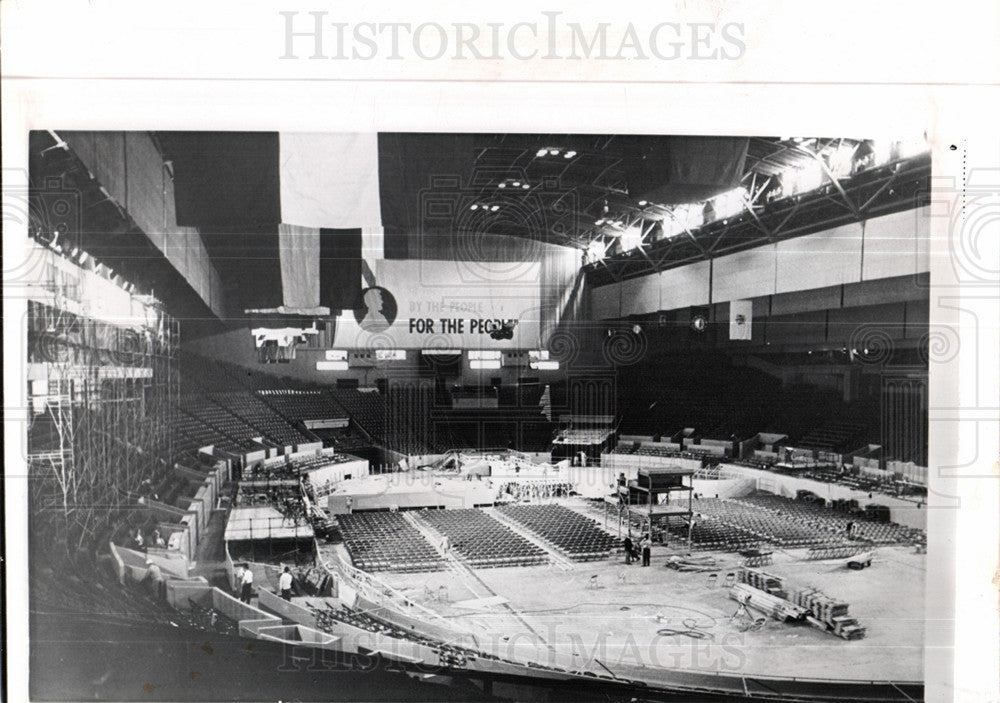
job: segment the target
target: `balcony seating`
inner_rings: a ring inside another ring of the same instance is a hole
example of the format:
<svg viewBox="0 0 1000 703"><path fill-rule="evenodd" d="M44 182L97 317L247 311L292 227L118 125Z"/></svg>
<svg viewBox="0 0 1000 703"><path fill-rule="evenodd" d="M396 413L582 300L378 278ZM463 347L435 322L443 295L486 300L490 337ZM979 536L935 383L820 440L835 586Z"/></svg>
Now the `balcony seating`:
<svg viewBox="0 0 1000 703"><path fill-rule="evenodd" d="M241 420L253 429L256 435L262 436L267 440L277 446L294 445L311 441L311 438L295 428L283 417L275 412L258 397L248 392L212 393L211 400Z"/></svg>

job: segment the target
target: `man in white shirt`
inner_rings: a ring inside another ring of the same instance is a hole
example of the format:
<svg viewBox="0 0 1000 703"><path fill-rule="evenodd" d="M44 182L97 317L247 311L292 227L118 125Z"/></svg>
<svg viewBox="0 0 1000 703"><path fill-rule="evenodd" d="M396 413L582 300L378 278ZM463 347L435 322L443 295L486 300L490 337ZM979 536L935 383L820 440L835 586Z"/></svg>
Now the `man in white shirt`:
<svg viewBox="0 0 1000 703"><path fill-rule="evenodd" d="M249 604L251 601L253 590L253 571L248 567L244 567L244 569L241 581L242 587L240 598L242 602Z"/></svg>
<svg viewBox="0 0 1000 703"><path fill-rule="evenodd" d="M291 601L292 595L292 588L293 578L289 568L286 566L279 579L280 597L287 601Z"/></svg>

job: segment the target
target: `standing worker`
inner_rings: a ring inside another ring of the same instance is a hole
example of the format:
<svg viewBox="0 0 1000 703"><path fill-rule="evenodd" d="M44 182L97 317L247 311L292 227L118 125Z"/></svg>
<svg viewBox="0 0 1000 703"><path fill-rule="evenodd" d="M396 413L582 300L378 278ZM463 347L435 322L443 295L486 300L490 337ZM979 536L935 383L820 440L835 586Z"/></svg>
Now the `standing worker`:
<svg viewBox="0 0 1000 703"><path fill-rule="evenodd" d="M240 600L245 603L250 604L253 592L253 571L247 566L245 565L241 581L241 591Z"/></svg>
<svg viewBox="0 0 1000 703"><path fill-rule="evenodd" d="M630 534L626 536L623 542L623 546L625 551L625 563L629 566L632 562L632 557L634 546Z"/></svg>
<svg viewBox="0 0 1000 703"><path fill-rule="evenodd" d="M285 566L282 574L279 579L279 585L280 597L290 602L292 597L292 588L293 578L289 567Z"/></svg>
<svg viewBox="0 0 1000 703"><path fill-rule="evenodd" d="M640 542L642 555L642 566L646 567L650 565L651 553L651 541L648 534L643 536Z"/></svg>

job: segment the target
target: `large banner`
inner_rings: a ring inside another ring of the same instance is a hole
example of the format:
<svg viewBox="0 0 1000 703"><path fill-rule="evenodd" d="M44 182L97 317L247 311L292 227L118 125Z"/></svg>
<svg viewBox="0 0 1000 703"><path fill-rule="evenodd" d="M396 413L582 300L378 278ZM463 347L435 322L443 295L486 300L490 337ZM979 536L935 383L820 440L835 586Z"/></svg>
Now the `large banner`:
<svg viewBox="0 0 1000 703"><path fill-rule="evenodd" d="M362 295L363 307L343 312L338 321L334 345L339 348L508 349L537 347L539 343L540 264L536 262L484 262L409 260L378 260L371 264L373 276L366 281Z"/></svg>

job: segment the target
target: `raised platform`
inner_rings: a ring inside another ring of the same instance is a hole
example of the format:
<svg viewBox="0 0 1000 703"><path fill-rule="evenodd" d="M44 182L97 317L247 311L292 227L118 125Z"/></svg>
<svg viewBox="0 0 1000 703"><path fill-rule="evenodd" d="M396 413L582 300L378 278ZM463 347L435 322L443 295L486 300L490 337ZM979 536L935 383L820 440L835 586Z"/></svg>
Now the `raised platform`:
<svg viewBox="0 0 1000 703"><path fill-rule="evenodd" d="M224 534L224 541L294 539L311 540L314 536L313 527L306 521L301 519L297 522L283 516L275 507L268 505L236 507L231 510Z"/></svg>

